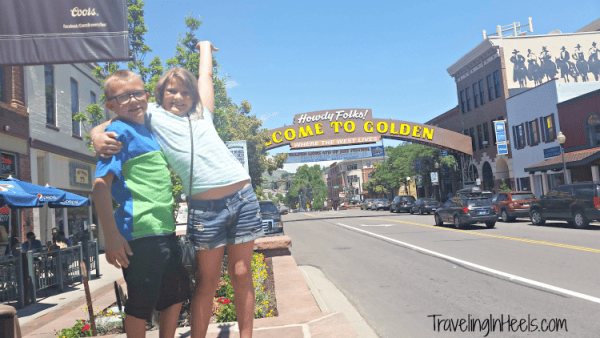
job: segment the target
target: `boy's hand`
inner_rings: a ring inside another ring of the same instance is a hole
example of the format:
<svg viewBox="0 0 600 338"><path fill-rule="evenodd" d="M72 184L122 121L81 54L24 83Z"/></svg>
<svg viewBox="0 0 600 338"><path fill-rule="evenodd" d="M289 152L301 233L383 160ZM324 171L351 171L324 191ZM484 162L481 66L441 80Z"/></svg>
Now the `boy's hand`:
<svg viewBox="0 0 600 338"><path fill-rule="evenodd" d="M119 136L114 132L106 132L95 135L92 141L92 145L99 156L103 158L110 158L121 151L123 147L122 143L115 138Z"/></svg>
<svg viewBox="0 0 600 338"><path fill-rule="evenodd" d="M133 255L132 251L127 241L119 234L115 234L112 238L108 238L105 242L105 255L107 262L113 265L119 269L122 267L127 268L129 264L128 255L130 256Z"/></svg>

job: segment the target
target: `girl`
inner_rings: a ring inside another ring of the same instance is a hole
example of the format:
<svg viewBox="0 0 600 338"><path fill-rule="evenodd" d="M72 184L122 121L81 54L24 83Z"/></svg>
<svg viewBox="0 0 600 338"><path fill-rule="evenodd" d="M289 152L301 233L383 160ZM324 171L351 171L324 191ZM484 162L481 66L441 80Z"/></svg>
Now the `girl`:
<svg viewBox="0 0 600 338"><path fill-rule="evenodd" d="M259 205L250 183L250 176L230 152L218 135L212 122L212 113L214 109L214 93L212 77L212 60L211 51L216 50L209 41L201 41L196 47L200 52L199 70L200 76L197 83L193 74L182 68L175 68L166 72L156 85L155 96L157 105L149 107L146 116L146 125L158 141L170 165L180 175L186 194L191 190L191 196L188 200L188 232L197 250L197 285L192 302L191 337L205 337L212 312L213 298L220 279L221 264L225 246L227 246L229 275L234 289L236 311L241 338L252 337L255 299L251 273L251 262L254 240L263 236ZM120 151L121 144L111 138L117 135L103 132L108 122L91 130L91 137L94 147L102 157L111 156Z"/></svg>

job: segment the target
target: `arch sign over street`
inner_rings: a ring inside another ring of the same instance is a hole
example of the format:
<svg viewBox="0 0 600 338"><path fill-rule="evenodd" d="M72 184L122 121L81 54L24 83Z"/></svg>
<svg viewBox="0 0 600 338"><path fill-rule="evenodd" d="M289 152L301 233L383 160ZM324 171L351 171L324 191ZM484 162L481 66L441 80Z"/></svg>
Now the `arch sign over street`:
<svg viewBox="0 0 600 338"><path fill-rule="evenodd" d="M430 125L404 121L387 119L374 119L371 114L371 109L339 109L318 111L294 115L294 124L270 130L270 138L266 145L267 150L290 144L291 150L324 147L345 146L349 145L373 143L380 141L382 137L390 139L395 139L424 144L447 150L459 152L472 155L472 148L471 137L460 133Z"/></svg>

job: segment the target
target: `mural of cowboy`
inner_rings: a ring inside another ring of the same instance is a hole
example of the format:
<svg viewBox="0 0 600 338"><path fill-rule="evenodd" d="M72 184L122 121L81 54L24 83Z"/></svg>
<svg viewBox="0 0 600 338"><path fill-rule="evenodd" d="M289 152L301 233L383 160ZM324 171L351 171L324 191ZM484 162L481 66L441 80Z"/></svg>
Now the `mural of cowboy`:
<svg viewBox="0 0 600 338"><path fill-rule="evenodd" d="M595 78L596 81L598 81L600 77L600 51L596 46L596 42L592 42L592 46L589 50L588 55L588 66L589 72L591 72Z"/></svg>
<svg viewBox="0 0 600 338"><path fill-rule="evenodd" d="M509 60L514 63L513 74L513 81L516 82L518 81L520 87L523 88L527 86L527 69L525 65L525 57L519 54L520 52L515 49L514 48L513 55Z"/></svg>
<svg viewBox="0 0 600 338"><path fill-rule="evenodd" d="M574 64L570 60L570 55L567 51L565 46L563 46L560 53L560 57L556 59L556 64L560 71L561 77L566 83L570 82L569 75L573 76L573 71L575 68ZM577 79L575 76L575 82Z"/></svg>
<svg viewBox="0 0 600 338"><path fill-rule="evenodd" d="M557 68L556 64L552 61L552 57L548 50L546 46L543 46L539 57L540 61L541 75L541 80L544 80L544 76L548 78L548 81L552 80L557 73Z"/></svg>
<svg viewBox="0 0 600 338"><path fill-rule="evenodd" d="M527 76L529 80L533 80L536 86L541 84L543 75L540 65L538 62L538 58L536 54L529 49L528 48L527 60L528 64L527 69L528 69Z"/></svg>
<svg viewBox="0 0 600 338"><path fill-rule="evenodd" d="M576 65L577 73L581 75L582 77L582 81L587 83L588 79L588 63L585 59L584 53L581 47L578 43L573 54L573 59L576 60Z"/></svg>

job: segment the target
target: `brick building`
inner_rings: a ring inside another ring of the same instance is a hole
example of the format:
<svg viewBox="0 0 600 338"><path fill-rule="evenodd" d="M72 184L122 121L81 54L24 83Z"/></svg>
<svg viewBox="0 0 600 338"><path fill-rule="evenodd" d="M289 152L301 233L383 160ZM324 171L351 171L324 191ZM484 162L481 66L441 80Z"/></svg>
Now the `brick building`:
<svg viewBox="0 0 600 338"><path fill-rule="evenodd" d="M587 32L567 34L526 35L515 27L516 36L486 36L484 40L447 69L449 75L455 79L460 123L460 130L452 129L472 137L473 157L466 156L464 161L467 174L464 184L470 183L469 178L475 179L479 178L484 189L497 190L503 180L514 189L516 185L510 146L508 155L498 155L495 145L495 134L492 127L492 120L507 120L507 99L526 90L555 79L561 83L597 81L597 74L591 71L582 71L584 63L600 38L600 32ZM511 139L511 121L507 123L507 138Z"/></svg>
<svg viewBox="0 0 600 338"><path fill-rule="evenodd" d="M0 178L4 179L10 176L25 181L31 181L30 159L29 152L29 114L25 104L24 77L24 71L22 66L2 66L0 70L0 151L2 163L0 174ZM0 208L0 226L3 226L9 236L21 239L25 237L26 232L33 230L33 215L31 209L18 210L14 209L9 211L8 207ZM9 220L8 214L10 211L12 218L11 224L8 224Z"/></svg>

